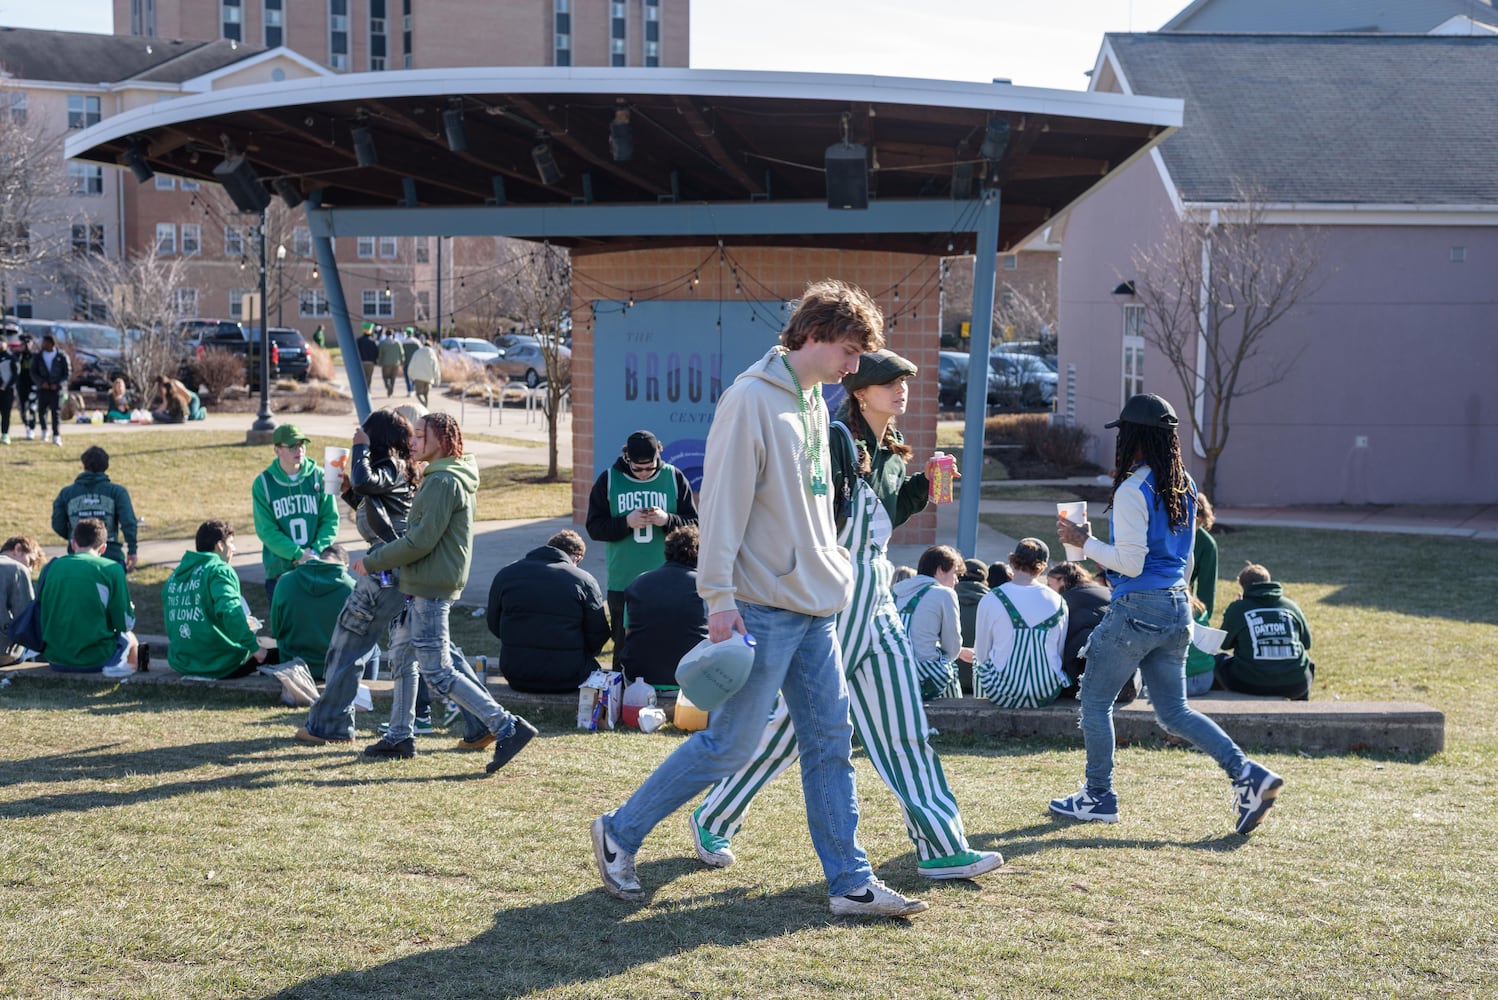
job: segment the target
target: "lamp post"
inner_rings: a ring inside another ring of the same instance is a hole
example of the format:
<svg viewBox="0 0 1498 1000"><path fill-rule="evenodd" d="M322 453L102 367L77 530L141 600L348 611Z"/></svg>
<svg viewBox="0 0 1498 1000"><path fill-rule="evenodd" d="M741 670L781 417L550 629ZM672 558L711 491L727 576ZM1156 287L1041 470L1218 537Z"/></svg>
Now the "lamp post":
<svg viewBox="0 0 1498 1000"><path fill-rule="evenodd" d="M287 254L285 244L278 244L276 251L277 273L277 327L284 327L284 264Z"/></svg>
<svg viewBox="0 0 1498 1000"><path fill-rule="evenodd" d="M260 408L256 420L252 426L252 433L268 436L275 429L276 424L272 417L268 399L270 372L270 342L268 331L266 302L267 282L266 211L261 209L258 239L259 245L259 274L260 328L259 332L260 348L259 368L260 372Z"/></svg>

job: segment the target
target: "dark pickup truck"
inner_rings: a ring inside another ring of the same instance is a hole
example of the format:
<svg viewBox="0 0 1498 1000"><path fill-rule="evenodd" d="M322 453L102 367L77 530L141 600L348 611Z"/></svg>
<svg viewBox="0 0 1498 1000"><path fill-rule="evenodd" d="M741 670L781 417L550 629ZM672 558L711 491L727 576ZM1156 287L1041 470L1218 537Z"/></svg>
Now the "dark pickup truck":
<svg viewBox="0 0 1498 1000"><path fill-rule="evenodd" d="M247 332L241 324L234 320L192 319L181 321L180 328L187 356L184 360L184 370L196 358L211 350L222 350L246 356L247 361L246 381L252 390L260 388L260 350L259 331ZM270 376L273 381L279 374L279 348L271 341Z"/></svg>

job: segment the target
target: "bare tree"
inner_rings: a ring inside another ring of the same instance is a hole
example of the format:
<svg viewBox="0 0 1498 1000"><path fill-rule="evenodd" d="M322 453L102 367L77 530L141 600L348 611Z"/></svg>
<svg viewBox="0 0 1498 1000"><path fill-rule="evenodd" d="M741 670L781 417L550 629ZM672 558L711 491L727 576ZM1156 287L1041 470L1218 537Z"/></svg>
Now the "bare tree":
<svg viewBox="0 0 1498 1000"><path fill-rule="evenodd" d="M122 365L128 382L144 392L159 374L176 376L181 357L180 339L176 326L176 291L186 285L187 260L179 256L159 256L153 243L146 251L121 259L86 257L73 271L92 300L106 303L110 322L121 329L139 331L134 339L127 337Z"/></svg>
<svg viewBox="0 0 1498 1000"><path fill-rule="evenodd" d="M1021 341L1038 343L1043 353L1056 353L1058 339L1056 302L1052 290L1038 282L1019 284L1003 282L996 290L993 314L996 339L994 349L1005 349L1003 343Z"/></svg>
<svg viewBox="0 0 1498 1000"><path fill-rule="evenodd" d="M1158 245L1139 249L1134 255L1136 301L1143 307L1142 337L1165 359L1189 401L1188 418L1206 459L1202 489L1216 498L1218 466L1229 440L1233 402L1283 381L1298 360L1305 346L1280 342L1276 329L1282 319L1319 286L1317 271L1322 245L1321 233L1301 227L1268 224L1263 193L1240 183L1235 185L1237 202L1213 210L1205 217L1185 216L1172 226Z"/></svg>
<svg viewBox="0 0 1498 1000"><path fill-rule="evenodd" d="M534 332L539 339L546 368L543 409L548 425L548 469L546 481L556 481L559 477L558 448L558 418L564 397L571 390L570 352L565 353L560 344L564 325L570 314L571 292L571 265L567 251L556 247L508 240L510 254L499 269L508 291L509 309L524 330Z"/></svg>
<svg viewBox="0 0 1498 1000"><path fill-rule="evenodd" d="M0 84L0 305L9 305L11 292L18 277L51 280L52 263L64 257L70 244L73 215L68 206L68 175L62 161L60 137L49 135L42 127L27 120L22 106L11 103L17 90Z"/></svg>

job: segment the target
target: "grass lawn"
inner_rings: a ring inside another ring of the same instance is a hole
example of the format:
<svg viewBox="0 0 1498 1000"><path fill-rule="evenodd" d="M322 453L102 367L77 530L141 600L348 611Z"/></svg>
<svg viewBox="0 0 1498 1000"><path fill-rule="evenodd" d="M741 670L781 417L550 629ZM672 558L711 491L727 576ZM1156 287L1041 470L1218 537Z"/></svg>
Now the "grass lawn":
<svg viewBox="0 0 1498 1000"><path fill-rule="evenodd" d="M50 527L52 503L58 492L81 472L79 456L90 444L101 443L110 453L109 477L129 489L140 524L141 540L191 538L203 519L226 518L240 533L253 534L250 482L275 458L271 446L246 446L242 431L197 431L181 427L141 429L128 434L91 433L83 426L65 436L66 448L13 446L0 454L6 487L0 491L0 523L7 534L28 534L48 545L62 544ZM508 465L482 469L476 516L482 520L561 516L571 510L570 470L561 470L559 483L543 483L544 466ZM320 462L326 446L348 447L346 438L314 437L307 455Z"/></svg>
<svg viewBox="0 0 1498 1000"><path fill-rule="evenodd" d="M1288 779L1280 803L1252 839L1231 835L1228 783L1204 755L1156 742L1119 751L1120 824L1079 826L1046 818L1045 800L1074 788L1083 768L1081 742L942 739L938 744L973 846L1002 850L1007 866L980 883L923 884L894 801L860 752L861 838L881 878L931 901L932 911L908 922L855 923L830 917L794 774L776 780L753 806L729 871L704 869L694 858L678 813L651 835L638 858L650 905L623 904L602 893L588 844L588 822L619 803L680 741L679 734L579 733L564 713L537 717L543 735L497 777L446 738L422 738L416 760L365 764L350 747L303 748L288 737L302 715L232 691L24 680L0 691L0 820L7 836L0 866L0 995L26 998L667 997L1491 997L1498 989L1498 904L1483 873L1498 870L1498 609L1498 544L1433 538L1250 528L1219 537L1225 577L1248 558L1266 563L1306 610L1314 630L1318 698L1421 700L1447 712L1447 751L1435 756L1257 754ZM1053 536L1051 519L1000 519L1007 534ZM1452 565L1463 570L1414 581L1395 567Z"/></svg>

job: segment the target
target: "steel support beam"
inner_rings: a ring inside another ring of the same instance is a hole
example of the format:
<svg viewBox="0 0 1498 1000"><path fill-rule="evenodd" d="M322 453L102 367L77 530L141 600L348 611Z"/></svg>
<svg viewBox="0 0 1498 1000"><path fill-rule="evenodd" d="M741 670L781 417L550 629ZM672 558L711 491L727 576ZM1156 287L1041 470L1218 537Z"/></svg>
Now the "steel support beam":
<svg viewBox="0 0 1498 1000"><path fill-rule="evenodd" d="M319 213L320 193L314 192L305 203L304 213L314 233L312 239L314 254L321 272L324 289L327 295L330 313L340 348L358 418L361 425L371 412L367 383L359 359L357 347L332 241L328 236L318 234L313 221L315 213Z"/></svg>
<svg viewBox="0 0 1498 1000"><path fill-rule="evenodd" d="M967 558L976 557L977 531L981 497L984 454L984 433L995 286L1001 196L998 189L990 189L984 192L977 222L974 271L972 315L962 470L963 483L959 504L957 549Z"/></svg>

